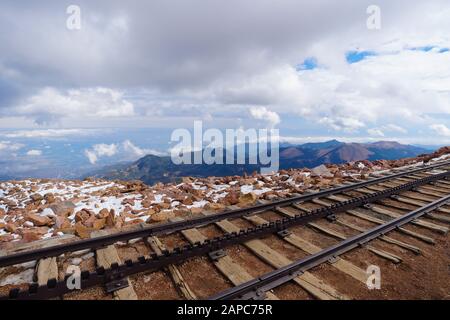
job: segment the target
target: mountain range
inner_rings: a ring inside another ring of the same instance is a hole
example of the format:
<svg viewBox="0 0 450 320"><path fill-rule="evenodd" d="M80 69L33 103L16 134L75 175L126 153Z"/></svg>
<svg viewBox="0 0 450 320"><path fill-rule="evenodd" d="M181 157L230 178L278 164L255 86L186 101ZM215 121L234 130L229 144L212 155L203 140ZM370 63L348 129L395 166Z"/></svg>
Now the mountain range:
<svg viewBox="0 0 450 320"><path fill-rule="evenodd" d="M361 160L378 160L382 159L391 160L416 156L430 151L423 148L410 145L404 145L397 142L387 141L382 141L371 143L346 143L335 140L317 143L308 143L300 145L284 145L280 147L280 169L299 168L312 168L325 163L337 164ZM174 164L169 156L162 156L148 155L132 163L124 163L105 167L85 176L90 176L113 180L141 180L148 184L172 182L177 181L183 176L201 177L238 175L249 174L260 169L260 165L243 164L224 165L218 164L209 165L205 164L186 164L178 165Z"/></svg>

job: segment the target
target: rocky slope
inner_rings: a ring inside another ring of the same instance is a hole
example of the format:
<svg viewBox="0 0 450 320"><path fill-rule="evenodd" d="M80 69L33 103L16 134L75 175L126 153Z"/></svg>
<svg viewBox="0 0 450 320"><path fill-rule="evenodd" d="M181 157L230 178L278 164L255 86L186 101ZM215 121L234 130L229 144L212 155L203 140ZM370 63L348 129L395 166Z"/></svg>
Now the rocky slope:
<svg viewBox="0 0 450 320"><path fill-rule="evenodd" d="M432 154L417 157L391 161L385 160L352 162L340 165L322 165L313 169L296 169L282 170L275 174L265 176L256 173L252 175L199 178L185 177L181 183L157 184L150 187L139 181L108 181L100 179L87 179L83 181L69 180L31 180L0 182L0 244L28 242L69 234L84 238L89 237L92 231L103 229L120 229L132 224L162 222L176 216L187 217L197 215L203 210L219 211L230 205L247 206L252 204L258 199L272 200L294 196L308 190L312 190L366 177L369 173L387 170L397 167L420 165L424 162L432 162L450 157L450 147L445 147Z"/></svg>
<svg viewBox="0 0 450 320"><path fill-rule="evenodd" d="M347 162L362 160L377 160L382 159L391 160L416 156L427 151L424 149L392 142L384 141L366 144L354 143L343 143L335 140L319 143L309 143L301 145L288 145L280 147L280 169L301 168L305 167L312 168L322 164L341 164ZM112 180L116 179L127 180L139 179L148 184L160 182L179 182L181 177L186 176L199 177L222 176L250 174L255 171L259 171L261 166L255 165L208 165L204 164L194 165L175 165L169 157L160 157L152 155L148 155L129 165L123 164L106 168L87 175Z"/></svg>

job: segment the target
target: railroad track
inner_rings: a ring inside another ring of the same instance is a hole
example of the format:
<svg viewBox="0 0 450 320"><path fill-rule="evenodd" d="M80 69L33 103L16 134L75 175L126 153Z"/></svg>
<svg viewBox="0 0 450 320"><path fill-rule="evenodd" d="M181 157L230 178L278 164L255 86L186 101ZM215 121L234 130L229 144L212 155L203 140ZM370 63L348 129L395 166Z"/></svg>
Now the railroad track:
<svg viewBox="0 0 450 320"><path fill-rule="evenodd" d="M274 202L260 204L247 208L234 208L218 214L210 214L205 212L203 216L186 220L179 218L174 222L113 234L97 233L94 238L16 253L0 257L0 269L36 261L38 280L27 288L15 288L0 299L49 299L74 293L67 284L72 275L60 276L57 261L78 252L95 252L96 268L80 272L81 290L100 286L104 287L106 292L119 299L138 298L128 277L140 274L164 270L174 283L181 298L192 299L209 297L213 299L277 299L273 289L293 282L310 296L320 299L342 299L349 298L308 270L323 264L330 264L333 268L360 283L365 283L367 276L365 272L357 263L340 257L351 250L366 250L372 254L393 264L402 263L402 257L372 243L375 239L413 254L422 254L422 248L391 235L391 233L399 233L430 246L436 241L428 233L447 234L450 220L450 181L450 162L442 162L437 164L399 170L393 174L381 175L362 181ZM224 279L217 280L219 292L201 292L199 295L180 270L180 264L207 256L209 267L218 271L213 274ZM262 261L265 266L254 276L255 270L248 270L226 252L233 249L243 248L250 259ZM131 246L140 242L147 252L129 259L120 257L116 250L117 244L125 242ZM282 252L283 248L274 249L263 240L274 235L286 246L304 254L300 259L292 259ZM305 239L298 228L313 230L325 241Z"/></svg>

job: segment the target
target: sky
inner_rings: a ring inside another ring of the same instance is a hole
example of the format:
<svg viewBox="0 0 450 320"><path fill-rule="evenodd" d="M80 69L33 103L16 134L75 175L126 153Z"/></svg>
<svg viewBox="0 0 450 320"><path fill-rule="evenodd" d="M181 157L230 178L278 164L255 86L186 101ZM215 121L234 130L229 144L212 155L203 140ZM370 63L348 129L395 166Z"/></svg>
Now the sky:
<svg viewBox="0 0 450 320"><path fill-rule="evenodd" d="M134 160L147 153L162 154L168 151L170 132L177 128L192 128L194 120L202 120L206 128L278 128L284 141L295 143L333 139L360 142L382 140L394 140L405 143L425 145L450 145L450 4L448 0L414 1L364 1L236 0L218 1L214 0L94 1L16 1L2 0L0 6L0 175L35 172L40 168L54 168L53 175L67 173L67 165L91 167L121 161ZM67 28L67 22L74 12L66 13L70 4L80 8L80 29ZM369 28L367 22L374 17L371 5L379 7L379 28Z"/></svg>

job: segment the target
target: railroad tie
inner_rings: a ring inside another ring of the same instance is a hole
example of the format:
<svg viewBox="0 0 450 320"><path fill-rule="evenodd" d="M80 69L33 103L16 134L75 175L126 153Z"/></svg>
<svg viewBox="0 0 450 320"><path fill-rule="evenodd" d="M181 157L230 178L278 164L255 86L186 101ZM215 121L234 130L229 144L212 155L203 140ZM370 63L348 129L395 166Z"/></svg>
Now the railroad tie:
<svg viewBox="0 0 450 320"><path fill-rule="evenodd" d="M402 258L394 254L381 249L376 248L371 245L365 245L365 249L366 248L373 253L394 263L397 264L402 262ZM346 237L340 233L325 227L323 227L315 223L308 223L308 227L309 226L325 234L338 239L341 240L345 240L348 238Z"/></svg>
<svg viewBox="0 0 450 320"><path fill-rule="evenodd" d="M394 254L388 252L380 249L378 249L370 245L366 245L365 248L366 248L373 253L386 259L392 262L397 264L401 262L403 260L402 259ZM341 240L345 240L346 238L345 236L339 233L334 231L327 228L322 227L314 223L308 223L307 225L321 232L338 239ZM279 212L284 214L288 216L295 216L295 213L293 213L287 210L280 211L276 210Z"/></svg>
<svg viewBox="0 0 450 320"><path fill-rule="evenodd" d="M327 198L327 199L340 202L343 202L348 200L352 198L349 197L340 195L331 195L325 198Z"/></svg>
<svg viewBox="0 0 450 320"><path fill-rule="evenodd" d="M49 279L58 279L58 268L57 264L56 257L51 257L53 258L40 259L36 267L36 273L37 281L39 285L46 285Z"/></svg>
<svg viewBox="0 0 450 320"><path fill-rule="evenodd" d="M379 239L385 242L396 245L400 247L411 251L416 254L420 254L422 253L421 249L415 246L395 239L384 235L383 235L379 237ZM358 226L351 223L345 221L340 218L339 218L335 221L339 224L357 231L362 232L366 232L367 230L366 228L362 228Z"/></svg>
<svg viewBox="0 0 450 320"><path fill-rule="evenodd" d="M419 207L425 206L426 205L431 202L435 201L434 199L428 200L430 199L421 199L425 201L416 200L418 199L413 199L412 200L410 196L399 196L395 198L398 201L413 205ZM427 212L426 217L437 221L446 223L450 223L450 217L443 215L435 213L428 213ZM435 211L446 214L450 214L450 209L446 208L437 208Z"/></svg>
<svg viewBox="0 0 450 320"><path fill-rule="evenodd" d="M422 190L430 191L435 193L439 194L439 197L445 196L446 192L446 190L443 190L432 185L423 185L419 187Z"/></svg>
<svg viewBox="0 0 450 320"><path fill-rule="evenodd" d="M434 196L432 197L440 198L446 195L445 194L444 192L439 192L428 189L421 187L418 188L414 191L416 192L425 195Z"/></svg>
<svg viewBox="0 0 450 320"><path fill-rule="evenodd" d="M426 243L434 245L435 244L435 240L434 239L424 235L409 230L402 227L395 229L398 231L409 236L413 237ZM385 223L386 222L382 220L356 210L347 210L346 213L353 216L376 224L381 225Z"/></svg>
<svg viewBox="0 0 450 320"><path fill-rule="evenodd" d="M48 281L52 279L58 279L58 268L56 256L51 258L47 258L39 260L36 266L36 274L37 282L39 286L43 286L47 285ZM61 298L55 298L52 300L58 300Z"/></svg>
<svg viewBox="0 0 450 320"><path fill-rule="evenodd" d="M366 186L366 188L372 191L378 192L379 191L383 191L387 189L386 187L383 187L379 185L368 185L370 186Z"/></svg>
<svg viewBox="0 0 450 320"><path fill-rule="evenodd" d="M304 273L294 278L293 281L295 282L314 297L323 300L338 300L349 299L348 297L340 293L334 288L327 284L322 280L309 272L304 272ZM280 268L290 264L292 261L266 245L262 240L251 240L244 243L244 245L261 259L275 268ZM223 220L215 223L223 230L228 233L239 232L240 229L232 223L227 220Z"/></svg>
<svg viewBox="0 0 450 320"><path fill-rule="evenodd" d="M421 250L417 247L407 243L386 236L382 236L378 238L385 242L392 244L398 245L398 246L411 251L415 253L416 254L420 254ZM368 230L367 229L359 227L359 226L346 222L340 218L339 217L336 221L336 222L342 225L350 228L360 232L364 232ZM332 196L327 197L328 199L336 201L345 201L349 199L345 197L332 195ZM383 223L381 220L379 222Z"/></svg>
<svg viewBox="0 0 450 320"><path fill-rule="evenodd" d="M243 283L250 281L255 278L249 274L246 269L241 266L237 263L229 256L225 255L214 260L213 263L217 268L233 285L237 286ZM194 228L181 231L181 232L186 239L192 244L199 242L202 243L207 239L198 229ZM265 300L280 300L277 296L271 292L265 292Z"/></svg>
<svg viewBox="0 0 450 320"><path fill-rule="evenodd" d="M370 190L366 188L361 188L354 190L354 191L366 194L372 194L376 193L376 191ZM346 194L345 192L344 194Z"/></svg>
<svg viewBox="0 0 450 320"><path fill-rule="evenodd" d="M449 230L447 227L441 226L431 222L426 221L422 219L416 219L410 222L412 223L412 224L438 232L442 234L446 234ZM377 205L370 205L370 210L390 217L393 218L397 218L401 216L401 214L395 212L384 208Z"/></svg>
<svg viewBox="0 0 450 320"><path fill-rule="evenodd" d="M198 298L195 294L191 289L182 276L181 272L179 270L175 265L172 264L167 266L166 270L167 270L177 289L182 295L185 299L190 300L195 300ZM156 254L161 255L166 248L164 245L157 237L153 236L146 239L146 241L152 249Z"/></svg>
<svg viewBox="0 0 450 320"><path fill-rule="evenodd" d="M366 272L362 269L342 258L338 258L335 262L329 264L333 267L344 273L365 284L367 280L367 276ZM298 248L303 251L310 254L314 254L321 251L321 248L305 240L294 234L290 234L282 238L287 242ZM262 225L269 222L261 217L254 216L244 218L256 225Z"/></svg>
<svg viewBox="0 0 450 320"><path fill-rule="evenodd" d="M108 247L99 249L96 250L96 256L97 266L107 269L111 268L111 265L115 263L121 264L122 262L114 245L109 245ZM117 290L113 292L114 299L119 300L139 300L130 281L127 277L126 279L128 282L128 287ZM97 237L107 235L107 231L101 230L91 233L91 237Z"/></svg>

